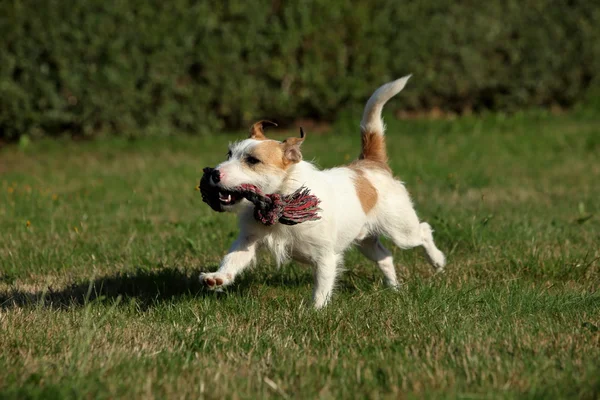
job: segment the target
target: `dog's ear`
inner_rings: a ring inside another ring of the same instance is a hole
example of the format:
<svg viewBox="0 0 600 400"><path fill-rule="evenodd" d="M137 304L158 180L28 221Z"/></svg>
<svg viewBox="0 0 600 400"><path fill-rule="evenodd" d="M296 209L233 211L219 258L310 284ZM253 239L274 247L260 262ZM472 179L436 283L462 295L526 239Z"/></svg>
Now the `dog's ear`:
<svg viewBox="0 0 600 400"><path fill-rule="evenodd" d="M302 156L300 148L306 136L303 128L300 128L300 138L290 138L286 139L283 143L284 157L286 161L293 163L297 163L302 160Z"/></svg>
<svg viewBox="0 0 600 400"><path fill-rule="evenodd" d="M265 120L261 120L252 125L250 129L250 133L249 138L259 140L265 140L267 139L265 135L264 136L263 127L266 126L277 126L277 124L271 121Z"/></svg>

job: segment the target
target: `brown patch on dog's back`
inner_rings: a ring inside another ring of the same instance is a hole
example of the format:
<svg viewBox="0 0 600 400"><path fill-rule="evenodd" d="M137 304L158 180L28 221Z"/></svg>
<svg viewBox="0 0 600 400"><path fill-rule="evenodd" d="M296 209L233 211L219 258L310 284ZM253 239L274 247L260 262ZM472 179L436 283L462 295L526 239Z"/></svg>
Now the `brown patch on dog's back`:
<svg viewBox="0 0 600 400"><path fill-rule="evenodd" d="M364 212L366 214L376 205L378 198L378 193L376 189L370 181L366 177L363 170L358 168L354 168L350 167L356 174L354 178L354 184L356 192Z"/></svg>
<svg viewBox="0 0 600 400"><path fill-rule="evenodd" d="M356 173L354 180L355 189L365 213L367 213L376 205L378 198L378 191L365 175L365 171L369 170L387 174L391 176L392 172L387 163L366 159L360 159L352 162L347 167Z"/></svg>

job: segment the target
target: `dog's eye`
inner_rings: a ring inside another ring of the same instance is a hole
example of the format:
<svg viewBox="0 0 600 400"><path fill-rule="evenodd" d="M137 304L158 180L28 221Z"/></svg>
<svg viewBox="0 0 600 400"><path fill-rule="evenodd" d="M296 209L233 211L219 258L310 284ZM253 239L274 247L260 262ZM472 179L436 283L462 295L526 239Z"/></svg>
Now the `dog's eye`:
<svg viewBox="0 0 600 400"><path fill-rule="evenodd" d="M247 163L251 165L255 165L261 162L260 161L260 160L252 156L247 156L246 161Z"/></svg>
<svg viewBox="0 0 600 400"><path fill-rule="evenodd" d="M232 154L231 150L229 150L226 155L228 160L231 158Z"/></svg>

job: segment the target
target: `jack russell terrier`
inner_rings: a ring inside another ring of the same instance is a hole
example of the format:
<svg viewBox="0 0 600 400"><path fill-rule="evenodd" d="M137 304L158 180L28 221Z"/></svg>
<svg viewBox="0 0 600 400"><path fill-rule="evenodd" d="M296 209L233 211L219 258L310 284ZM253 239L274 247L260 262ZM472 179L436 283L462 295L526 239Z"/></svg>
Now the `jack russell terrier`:
<svg viewBox="0 0 600 400"><path fill-rule="evenodd" d="M269 139L263 133L263 120L253 125L248 139L230 145L226 160L210 171L209 186L217 195L220 211L233 211L239 214L240 233L216 272L201 274L200 279L208 288L218 290L232 284L237 276L254 262L257 249L262 246L270 250L279 265L290 259L313 265L315 282L313 294L314 308L322 308L330 301L336 279L339 274L345 251L354 244L369 259L376 262L390 287L397 288L398 282L391 252L383 246L379 238L386 235L402 250L422 246L430 263L437 272L442 271L445 265L445 255L435 246L430 225L419 220L405 186L393 176L388 164L384 132L385 128L381 115L384 104L403 89L410 75L384 85L375 91L366 104L361 123L362 152L356 160L347 165L320 171L312 163L304 161L301 152L304 134L299 138L290 138L282 142ZM292 194L304 187L320 200L319 219L291 225L279 223L266 226L255 219L253 204L242 196L238 188L250 185L265 193Z"/></svg>

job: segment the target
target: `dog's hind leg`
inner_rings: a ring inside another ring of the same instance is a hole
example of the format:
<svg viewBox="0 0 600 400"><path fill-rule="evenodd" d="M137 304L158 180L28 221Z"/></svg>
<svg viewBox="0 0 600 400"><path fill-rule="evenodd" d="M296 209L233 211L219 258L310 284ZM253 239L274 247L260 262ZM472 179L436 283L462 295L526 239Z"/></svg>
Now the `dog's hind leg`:
<svg viewBox="0 0 600 400"><path fill-rule="evenodd" d="M442 271L446 263L444 254L437 248L434 242L432 234L432 230L429 224L424 222L420 224L415 213L414 218L402 219L398 225L387 228L385 233L391 238L395 245L402 249L408 249L420 246L423 246L428 260L436 272Z"/></svg>
<svg viewBox="0 0 600 400"><path fill-rule="evenodd" d="M432 230L431 226L425 222L421 222L420 225L420 229L422 241L422 245L424 248L428 259L430 263L436 272L442 272L446 264L446 260L444 255L436 246L433 239Z"/></svg>
<svg viewBox="0 0 600 400"><path fill-rule="evenodd" d="M378 237L368 237L360 242L357 247L365 257L376 262L379 268L383 273L386 279L386 283L393 288L398 288L398 282L391 252L386 248L382 244Z"/></svg>

